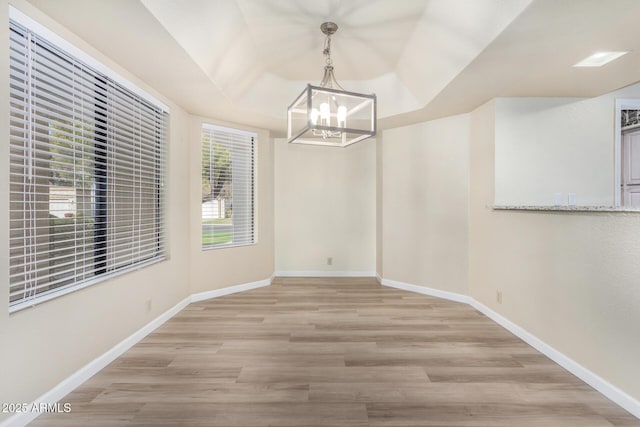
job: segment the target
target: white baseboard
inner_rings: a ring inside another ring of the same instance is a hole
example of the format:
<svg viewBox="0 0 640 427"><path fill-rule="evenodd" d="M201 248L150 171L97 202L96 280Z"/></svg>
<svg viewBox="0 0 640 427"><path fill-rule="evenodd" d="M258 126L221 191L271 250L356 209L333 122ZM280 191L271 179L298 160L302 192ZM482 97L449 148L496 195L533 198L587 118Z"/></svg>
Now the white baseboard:
<svg viewBox="0 0 640 427"><path fill-rule="evenodd" d="M445 299L468 304L471 304L473 299L469 296L422 286L415 285L397 281L381 278L380 277L381 284L386 286L413 292Z"/></svg>
<svg viewBox="0 0 640 427"><path fill-rule="evenodd" d="M259 281L199 293L190 295L125 339L100 356L81 368L35 400L28 407L36 407L41 403L56 403L93 376L144 338L191 303L253 289L270 285L273 277ZM39 411L17 413L0 423L0 427L21 427L25 426L39 416Z"/></svg>
<svg viewBox="0 0 640 427"><path fill-rule="evenodd" d="M375 277L377 274L373 271L276 271L274 276L285 277Z"/></svg>
<svg viewBox="0 0 640 427"><path fill-rule="evenodd" d="M472 299L471 305L479 311L539 351L608 398L615 403L629 412L636 417L640 419L640 402L615 386L608 382L598 375L586 368L529 332L476 300Z"/></svg>
<svg viewBox="0 0 640 427"><path fill-rule="evenodd" d="M268 286L271 284L272 278L268 278L260 281L252 282L244 284L227 287L193 294L191 296L190 302L197 302L213 298L215 298L235 293L242 292L262 287Z"/></svg>
<svg viewBox="0 0 640 427"><path fill-rule="evenodd" d="M378 284L382 285L382 280L383 280L381 276L381 275L376 272L376 275L375 276L378 283Z"/></svg>
<svg viewBox="0 0 640 427"><path fill-rule="evenodd" d="M312 277L324 277L335 276L339 273L351 273L340 277L368 276L377 278L382 285L463 303L470 305L563 367L636 417L640 419L640 402L557 350L524 329L469 296L382 278L374 272L321 272L333 274L318 275L316 271L307 276L300 274L305 272L276 272L275 276L288 276L281 273L297 273L289 276ZM30 406L42 403L54 403L59 401L65 396L98 372L184 308L190 303L270 285L273 277L259 281L195 294L186 298L91 362L84 366L34 401ZM1 423L0 427L21 427L26 425L38 416L40 412L25 412L15 414Z"/></svg>
<svg viewBox="0 0 640 427"><path fill-rule="evenodd" d="M134 333L117 344L109 350L84 366L42 395L29 405L29 407L37 406L41 403L55 403L60 401L65 396L90 378L124 353L150 333L160 326L184 308L191 302L191 297L187 297L170 309L160 315ZM5 427L24 426L39 416L41 412L24 412L15 414L0 424L0 427Z"/></svg>
<svg viewBox="0 0 640 427"><path fill-rule="evenodd" d="M539 351L595 389L615 403L640 419L640 402L567 356L516 324L469 296L395 281L387 279L379 278L383 285L458 302L470 305Z"/></svg>

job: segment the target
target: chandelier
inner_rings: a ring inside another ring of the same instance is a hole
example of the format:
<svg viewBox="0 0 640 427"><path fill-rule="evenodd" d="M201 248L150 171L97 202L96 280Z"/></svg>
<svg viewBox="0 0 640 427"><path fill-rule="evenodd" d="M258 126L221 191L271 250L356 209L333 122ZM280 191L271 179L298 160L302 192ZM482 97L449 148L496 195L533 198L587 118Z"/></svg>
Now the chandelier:
<svg viewBox="0 0 640 427"><path fill-rule="evenodd" d="M331 55L331 36L339 29L336 23L326 22L321 25L321 30L326 36L323 52L325 59L324 76L318 87L309 84L287 109L287 138L289 143L296 143L329 146L344 147L376 135L376 94L363 94L347 91L339 85L335 78Z"/></svg>

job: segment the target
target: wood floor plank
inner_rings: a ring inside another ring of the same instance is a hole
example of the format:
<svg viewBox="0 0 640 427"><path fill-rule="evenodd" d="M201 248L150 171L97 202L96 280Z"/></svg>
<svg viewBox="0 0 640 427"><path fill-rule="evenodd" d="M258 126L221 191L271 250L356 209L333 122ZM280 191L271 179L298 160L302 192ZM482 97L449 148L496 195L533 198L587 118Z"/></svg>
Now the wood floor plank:
<svg viewBox="0 0 640 427"><path fill-rule="evenodd" d="M250 366L275 369L276 368L323 367L345 367L345 360L343 355L335 354L326 354L322 355L314 354L309 354L305 355L299 354L264 354L248 353L240 354L236 353L234 357L230 357L228 352L211 354L204 358L202 355L178 355L171 361L170 366L176 368L188 368L194 366L205 368L230 367L243 367Z"/></svg>
<svg viewBox="0 0 640 427"><path fill-rule="evenodd" d="M436 355L416 353L418 354L405 353L395 354L392 352L365 354L365 355L352 354L345 356L345 364L350 367L357 366L422 366L427 368L434 367L521 367L524 366L509 355L465 354L459 354L453 353Z"/></svg>
<svg viewBox="0 0 640 427"><path fill-rule="evenodd" d="M334 426L500 426L517 427L540 426L559 427L640 426L640 422L564 369L468 305L380 286L371 278L277 278L271 286L191 304L61 401L72 404L71 413L46 413L34 421L34 426L214 426L239 427L286 426L306 427Z"/></svg>
<svg viewBox="0 0 640 427"><path fill-rule="evenodd" d="M522 397L516 384L492 384L490 388L483 384L404 382L398 380L393 383L357 383L351 382L329 383L311 383L309 390L309 400L316 402L351 402L374 403L384 402L388 403L437 404L475 404L522 403Z"/></svg>
<svg viewBox="0 0 640 427"><path fill-rule="evenodd" d="M84 384L98 387L108 388L111 384L116 383L160 384L169 383L199 382L208 383L231 383L236 382L238 376L242 368L236 367L224 367L204 368L200 367L178 368L171 367L157 368L150 368L146 367L142 368L126 368L109 366Z"/></svg>
<svg viewBox="0 0 640 427"><path fill-rule="evenodd" d="M230 340L225 342L217 352L218 354L233 358L239 355L251 354L274 355L331 355L362 354L376 350L376 343L372 342L342 343L324 343L304 342L294 343L287 341L279 341L275 340L271 341L237 340Z"/></svg>
<svg viewBox="0 0 640 427"><path fill-rule="evenodd" d="M132 424L138 426L173 426L248 427L274 426L289 427L331 427L342 426L369 427L366 408L364 404L338 403L327 405L316 405L309 403L290 402L286 403L217 404L191 404L181 405L178 410L167 405L159 404L148 404L136 415Z"/></svg>
<svg viewBox="0 0 640 427"><path fill-rule="evenodd" d="M168 384L115 383L94 398L96 403L121 403L141 401L174 405L194 403L255 403L278 402L308 402L309 386L306 384L288 384L282 383L262 384L240 383L222 383L218 384L185 382Z"/></svg>
<svg viewBox="0 0 640 427"><path fill-rule="evenodd" d="M392 383L401 378L405 381L428 382L429 380L423 369L419 367L308 367L301 368L297 367L268 367L250 366L243 368L238 378L238 382L264 383L279 382L277 381L310 383L321 382L351 382L355 383L362 382L387 382Z"/></svg>
<svg viewBox="0 0 640 427"><path fill-rule="evenodd" d="M531 427L611 427L611 423L601 416L591 411L584 405L555 404L551 405L530 405L505 403L481 404L431 404L427 403L419 404L388 404L367 404L367 409L370 425L375 427L442 426L471 426L504 427L524 426Z"/></svg>
<svg viewBox="0 0 640 427"><path fill-rule="evenodd" d="M428 366L425 369L432 382L466 382L501 383L505 382L528 383L556 383L575 384L582 383L579 379L555 365L556 366L516 367L465 367L437 366Z"/></svg>
<svg viewBox="0 0 640 427"><path fill-rule="evenodd" d="M89 402L91 403L72 403L71 412L66 414L60 413L45 413L29 425L53 427L77 427L98 426L111 427L128 426L132 425L134 419L145 403L131 402L103 403Z"/></svg>

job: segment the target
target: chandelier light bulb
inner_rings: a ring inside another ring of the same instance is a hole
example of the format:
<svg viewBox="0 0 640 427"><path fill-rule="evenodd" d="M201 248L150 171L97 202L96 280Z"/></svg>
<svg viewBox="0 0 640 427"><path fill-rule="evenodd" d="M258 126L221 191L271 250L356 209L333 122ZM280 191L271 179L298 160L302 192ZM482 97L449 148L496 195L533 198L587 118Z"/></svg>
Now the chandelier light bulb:
<svg viewBox="0 0 640 427"><path fill-rule="evenodd" d="M328 103L320 103L320 108L321 124L325 126L330 126L330 107Z"/></svg>
<svg viewBox="0 0 640 427"><path fill-rule="evenodd" d="M339 106L337 110L337 117L338 127L344 128L346 127L346 123L347 109L345 106Z"/></svg>
<svg viewBox="0 0 640 427"><path fill-rule="evenodd" d="M313 108L311 111L310 116L310 120L313 126L314 126L318 124L318 120L319 112L317 108Z"/></svg>

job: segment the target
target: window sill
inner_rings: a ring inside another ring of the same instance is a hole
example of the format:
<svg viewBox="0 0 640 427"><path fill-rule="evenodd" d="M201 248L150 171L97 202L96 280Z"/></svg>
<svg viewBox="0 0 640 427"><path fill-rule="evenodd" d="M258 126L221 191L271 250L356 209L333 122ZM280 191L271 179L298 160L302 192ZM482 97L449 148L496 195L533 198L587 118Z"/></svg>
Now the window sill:
<svg viewBox="0 0 640 427"><path fill-rule="evenodd" d="M253 246L257 244L257 241L252 243L233 244L229 244L210 246L201 246L201 250L204 251L214 250L225 249L236 248L249 246Z"/></svg>
<svg viewBox="0 0 640 427"><path fill-rule="evenodd" d="M126 274L140 270L144 268L168 260L168 255L163 255L126 267L74 284L72 284L58 288L37 295L32 298L24 300L9 306L9 314L16 313L25 309L32 308L40 304L77 291L106 281Z"/></svg>

